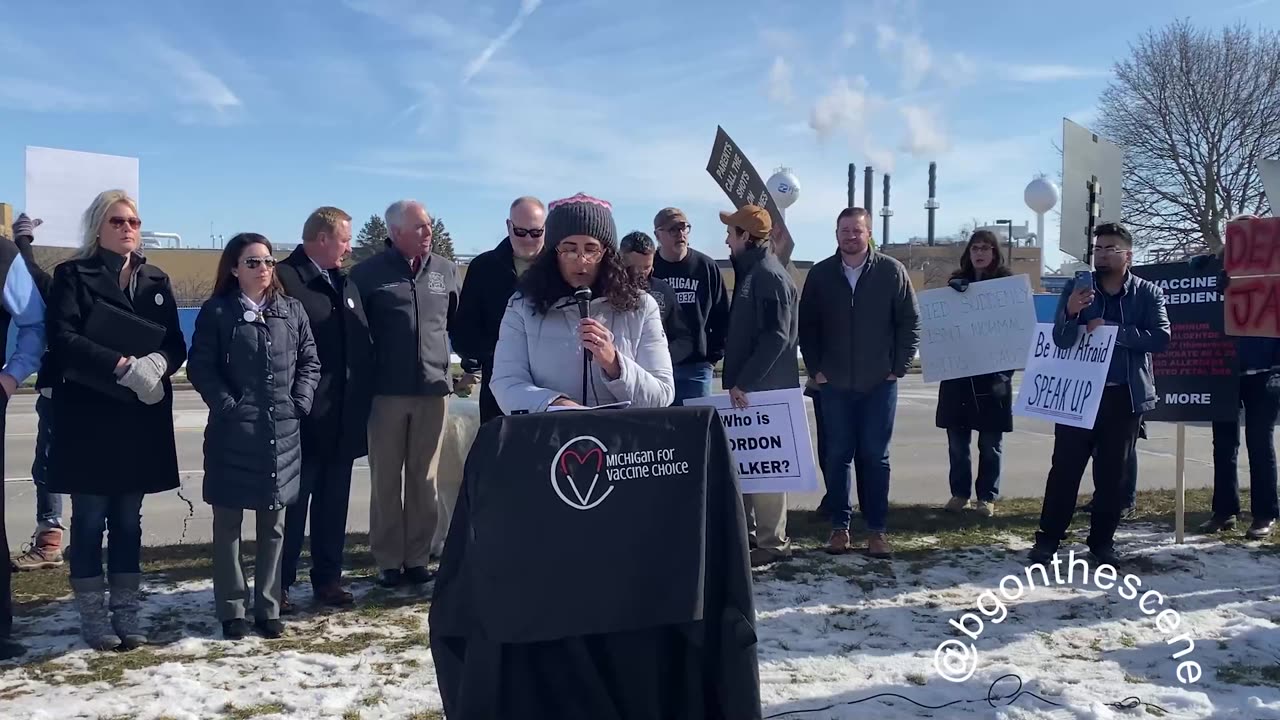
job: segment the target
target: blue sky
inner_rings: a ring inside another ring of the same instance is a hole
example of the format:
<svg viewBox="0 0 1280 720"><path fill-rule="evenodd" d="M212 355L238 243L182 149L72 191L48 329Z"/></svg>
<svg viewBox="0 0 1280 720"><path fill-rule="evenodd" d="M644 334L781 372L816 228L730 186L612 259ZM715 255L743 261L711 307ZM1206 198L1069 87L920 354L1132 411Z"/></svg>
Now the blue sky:
<svg viewBox="0 0 1280 720"><path fill-rule="evenodd" d="M420 199L447 223L460 253L488 249L502 237L508 202L522 193L552 199L583 191L613 201L620 231L649 229L656 209L675 204L690 213L694 244L716 256L726 255L716 211L729 204L705 168L718 123L742 146L761 174L786 164L798 174L803 193L788 215L800 259L817 259L830 253L849 162L893 170L893 240L925 234L926 164L938 161L938 235L951 234L970 219L1035 221L1023 202L1023 187L1039 172L1055 178L1061 164L1053 147L1065 116L1089 125L1112 64L1138 33L1181 16L1213 28L1241 19L1260 27L1280 23L1280 0L1136 0L1073 3L917 0L739 1L622 3L605 0L377 0L70 3L0 0L0 200L22 205L24 147L35 145L140 157L142 215L148 230L181 233L189 246L250 229L282 242L296 242L306 216L316 205L335 204L362 221L402 196ZM1056 244L1056 223L1050 218L1047 236Z"/></svg>

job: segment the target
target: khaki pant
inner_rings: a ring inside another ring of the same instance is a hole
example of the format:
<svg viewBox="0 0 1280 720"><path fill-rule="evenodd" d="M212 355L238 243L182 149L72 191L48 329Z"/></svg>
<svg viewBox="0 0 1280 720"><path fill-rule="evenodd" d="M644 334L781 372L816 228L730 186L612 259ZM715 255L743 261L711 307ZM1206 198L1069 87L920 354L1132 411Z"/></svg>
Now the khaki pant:
<svg viewBox="0 0 1280 720"><path fill-rule="evenodd" d="M371 476L370 529L370 547L379 571L427 566L437 523L437 471L447 406L445 397L381 395L373 398L368 428L369 463Z"/></svg>
<svg viewBox="0 0 1280 720"><path fill-rule="evenodd" d="M789 556L791 551L789 539L786 534L787 513L786 494L782 493L763 493L742 495L747 524L748 536L757 548L773 556Z"/></svg>

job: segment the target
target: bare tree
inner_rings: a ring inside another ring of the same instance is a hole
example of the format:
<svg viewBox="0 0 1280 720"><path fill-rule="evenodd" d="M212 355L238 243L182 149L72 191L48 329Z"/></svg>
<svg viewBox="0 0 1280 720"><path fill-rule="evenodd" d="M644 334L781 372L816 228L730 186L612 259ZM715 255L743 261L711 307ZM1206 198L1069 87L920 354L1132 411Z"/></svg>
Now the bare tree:
<svg viewBox="0 0 1280 720"><path fill-rule="evenodd" d="M1268 209L1256 162L1280 155L1280 32L1251 30L1241 24L1218 32L1195 28L1187 21L1179 21L1165 28L1149 31L1131 48L1132 56L1115 64L1113 80L1099 99L1099 132L1125 149L1125 221L1131 225L1139 245L1155 261L1175 260L1206 249L1216 251L1222 247L1225 221L1242 212L1263 213Z"/></svg>

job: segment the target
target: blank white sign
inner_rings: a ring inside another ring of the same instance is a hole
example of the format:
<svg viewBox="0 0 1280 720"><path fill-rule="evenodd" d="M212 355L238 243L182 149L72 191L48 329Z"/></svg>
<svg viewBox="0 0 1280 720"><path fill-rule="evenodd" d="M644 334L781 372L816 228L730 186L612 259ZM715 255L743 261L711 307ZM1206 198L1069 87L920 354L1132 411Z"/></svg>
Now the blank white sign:
<svg viewBox="0 0 1280 720"><path fill-rule="evenodd" d="M1258 167L1272 216L1280 215L1280 159L1265 159L1259 161Z"/></svg>
<svg viewBox="0 0 1280 720"><path fill-rule="evenodd" d="M137 158L28 146L26 150L25 183L25 204L22 209L31 217L43 220L36 232L38 244L46 246L79 247L82 241L81 220L83 214L100 192L121 188L137 201L139 194L139 162Z"/></svg>

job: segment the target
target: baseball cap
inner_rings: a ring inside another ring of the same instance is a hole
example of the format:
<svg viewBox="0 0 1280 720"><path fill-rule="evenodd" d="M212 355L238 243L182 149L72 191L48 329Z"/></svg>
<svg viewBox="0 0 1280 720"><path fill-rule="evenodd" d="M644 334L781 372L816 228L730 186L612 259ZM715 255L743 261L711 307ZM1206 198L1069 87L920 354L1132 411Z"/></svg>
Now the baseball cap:
<svg viewBox="0 0 1280 720"><path fill-rule="evenodd" d="M687 222L687 217L683 211L674 207L667 207L659 211L654 218L654 229L664 229L674 222Z"/></svg>
<svg viewBox="0 0 1280 720"><path fill-rule="evenodd" d="M745 205L732 213L721 211L719 217L726 226L737 227L741 228L753 237L768 238L772 229L772 220L767 211L757 205Z"/></svg>

